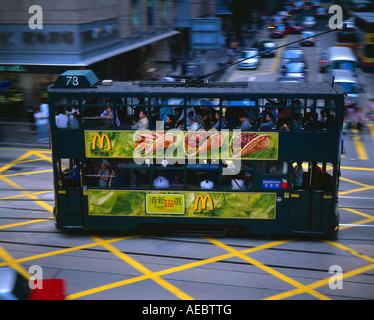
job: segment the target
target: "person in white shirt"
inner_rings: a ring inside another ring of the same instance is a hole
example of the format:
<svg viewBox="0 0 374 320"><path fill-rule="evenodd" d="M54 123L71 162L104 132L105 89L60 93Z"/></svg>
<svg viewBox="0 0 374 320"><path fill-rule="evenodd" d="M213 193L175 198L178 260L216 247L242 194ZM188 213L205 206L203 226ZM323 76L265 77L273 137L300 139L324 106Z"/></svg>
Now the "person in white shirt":
<svg viewBox="0 0 374 320"><path fill-rule="evenodd" d="M160 172L158 177L154 180L153 185L154 188L158 188L164 189L169 188L170 185L169 180L164 177L162 172Z"/></svg>
<svg viewBox="0 0 374 320"><path fill-rule="evenodd" d="M245 188L244 181L244 180L236 178L233 178L231 181L231 183L232 189L239 190L243 190Z"/></svg>
<svg viewBox="0 0 374 320"><path fill-rule="evenodd" d="M34 114L35 121L35 125L37 126L38 139L41 140L48 140L48 115L47 115L41 111L40 107L39 106Z"/></svg>
<svg viewBox="0 0 374 320"><path fill-rule="evenodd" d="M197 121L196 122L196 117L191 115L189 116L190 124L191 125L187 125L187 129L190 130L197 130L199 129L199 125Z"/></svg>
<svg viewBox="0 0 374 320"><path fill-rule="evenodd" d="M133 126L133 129L148 129L149 122L146 116L146 112L141 110L139 113L139 118L140 118L138 122Z"/></svg>
<svg viewBox="0 0 374 320"><path fill-rule="evenodd" d="M206 178L202 181L201 181L200 185L201 189L213 189L214 187L214 182L209 180L209 179Z"/></svg>
<svg viewBox="0 0 374 320"><path fill-rule="evenodd" d="M62 109L61 111L59 111L58 115L55 116L55 121L57 129L58 128L68 128L69 118L67 114L66 115Z"/></svg>

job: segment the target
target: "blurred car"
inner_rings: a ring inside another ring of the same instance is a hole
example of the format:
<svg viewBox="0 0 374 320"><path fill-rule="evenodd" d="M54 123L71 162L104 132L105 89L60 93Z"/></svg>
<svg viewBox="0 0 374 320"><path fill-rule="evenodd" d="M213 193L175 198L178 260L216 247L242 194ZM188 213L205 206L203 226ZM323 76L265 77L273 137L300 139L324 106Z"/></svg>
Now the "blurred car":
<svg viewBox="0 0 374 320"><path fill-rule="evenodd" d="M261 42L258 49L261 54L261 57L274 57L276 54L276 43L273 41L269 40L265 40ZM271 50L273 51L268 51Z"/></svg>
<svg viewBox="0 0 374 320"><path fill-rule="evenodd" d="M268 28L272 28L271 27L276 25L279 24L283 24L284 22L284 17L278 16L274 16L270 18L270 20Z"/></svg>
<svg viewBox="0 0 374 320"><path fill-rule="evenodd" d="M305 64L302 62L293 62L291 63L290 63L285 66L284 75L284 76L289 77L295 78L299 80L301 82L305 82L306 78L306 74L307 70Z"/></svg>
<svg viewBox="0 0 374 320"><path fill-rule="evenodd" d="M305 16L303 21L302 22L303 25L307 28L311 28L315 27L316 23L315 18L312 16Z"/></svg>
<svg viewBox="0 0 374 320"><path fill-rule="evenodd" d="M344 88L347 94L347 98L345 100L345 106L352 105L356 104L358 102L359 94L361 90L357 79L350 70L341 70L337 69L332 71L332 75L334 78L334 83L338 84Z"/></svg>
<svg viewBox="0 0 374 320"><path fill-rule="evenodd" d="M315 44L316 39L315 37L315 33L310 31L303 31L301 34L300 38L301 42L301 45L314 46Z"/></svg>
<svg viewBox="0 0 374 320"><path fill-rule="evenodd" d="M291 14L287 11L278 11L278 16L279 16L285 19L285 18L289 18L293 15Z"/></svg>
<svg viewBox="0 0 374 320"><path fill-rule="evenodd" d="M302 1L296 1L298 2L294 2L293 5L294 10L297 12L301 10L303 8L304 4Z"/></svg>
<svg viewBox="0 0 374 320"><path fill-rule="evenodd" d="M319 71L322 72L326 72L328 67L328 55L327 51L322 51L318 62L319 67Z"/></svg>
<svg viewBox="0 0 374 320"><path fill-rule="evenodd" d="M319 7L317 9L316 7L315 13L315 17L320 18L325 18L327 15L327 10L325 8Z"/></svg>
<svg viewBox="0 0 374 320"><path fill-rule="evenodd" d="M249 49L242 51L242 55L240 59L238 60L243 60L238 64L238 68L241 69L255 69L258 67L259 61L259 50L256 48L249 48Z"/></svg>
<svg viewBox="0 0 374 320"><path fill-rule="evenodd" d="M299 78L290 76L284 76L276 78L276 82L300 82Z"/></svg>
<svg viewBox="0 0 374 320"><path fill-rule="evenodd" d="M305 28L305 27L301 25L300 24L298 21L290 20L285 22L286 28L286 34L299 34L306 29Z"/></svg>
<svg viewBox="0 0 374 320"><path fill-rule="evenodd" d="M286 29L285 25L281 24L283 25L278 25L272 26L274 27L270 29L271 37L274 38L283 38L286 33Z"/></svg>
<svg viewBox="0 0 374 320"><path fill-rule="evenodd" d="M0 300L65 300L65 283L63 279L40 279L41 283L40 288L31 289L28 280L15 270L11 268L0 268Z"/></svg>
<svg viewBox="0 0 374 320"><path fill-rule="evenodd" d="M283 52L281 60L281 69L284 69L285 65L286 65L295 61L299 62L300 61L304 61L304 54L303 49L299 46L289 46Z"/></svg>
<svg viewBox="0 0 374 320"><path fill-rule="evenodd" d="M317 8L321 6L321 2L319 1L311 1L310 5L314 8Z"/></svg>

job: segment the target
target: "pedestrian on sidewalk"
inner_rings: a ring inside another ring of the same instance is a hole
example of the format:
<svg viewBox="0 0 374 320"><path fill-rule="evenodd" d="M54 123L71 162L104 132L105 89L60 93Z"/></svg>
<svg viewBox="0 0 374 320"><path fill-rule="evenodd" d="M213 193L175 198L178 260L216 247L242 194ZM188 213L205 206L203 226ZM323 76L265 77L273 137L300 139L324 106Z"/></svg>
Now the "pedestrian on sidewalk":
<svg viewBox="0 0 374 320"><path fill-rule="evenodd" d="M27 106L26 117L30 123L30 129L32 132L36 131L35 119L34 114L34 107L32 106Z"/></svg>
<svg viewBox="0 0 374 320"><path fill-rule="evenodd" d="M48 140L48 116L43 112L42 112L40 107L37 107L35 114L34 112L35 123L37 128L38 138L39 141Z"/></svg>

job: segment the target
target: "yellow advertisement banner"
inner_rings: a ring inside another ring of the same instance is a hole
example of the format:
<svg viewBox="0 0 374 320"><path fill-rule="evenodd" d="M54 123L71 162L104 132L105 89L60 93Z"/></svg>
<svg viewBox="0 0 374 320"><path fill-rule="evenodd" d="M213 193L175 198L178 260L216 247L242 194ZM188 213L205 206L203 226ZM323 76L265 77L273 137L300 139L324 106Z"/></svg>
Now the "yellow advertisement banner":
<svg viewBox="0 0 374 320"><path fill-rule="evenodd" d="M146 194L146 214L185 214L185 198L183 194Z"/></svg>

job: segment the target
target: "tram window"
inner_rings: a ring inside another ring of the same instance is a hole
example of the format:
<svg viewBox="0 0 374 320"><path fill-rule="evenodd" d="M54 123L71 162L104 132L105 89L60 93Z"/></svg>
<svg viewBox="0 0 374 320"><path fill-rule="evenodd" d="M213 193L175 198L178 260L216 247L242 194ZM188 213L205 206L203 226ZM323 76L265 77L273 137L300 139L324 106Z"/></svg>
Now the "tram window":
<svg viewBox="0 0 374 320"><path fill-rule="evenodd" d="M292 183L293 189L306 189L306 188L308 181L308 175L307 170L308 172L308 166L307 164L303 164L303 162L292 163Z"/></svg>
<svg viewBox="0 0 374 320"><path fill-rule="evenodd" d="M330 131L334 129L335 121L335 113L334 109L326 108L317 108L316 111L318 117L317 120L316 126L317 130L328 131Z"/></svg>
<svg viewBox="0 0 374 320"><path fill-rule="evenodd" d="M256 169L256 173L263 174L267 174L282 175L287 174L288 170L288 166L286 162L272 161L258 161L257 164Z"/></svg>
<svg viewBox="0 0 374 320"><path fill-rule="evenodd" d="M170 188L176 189L185 187L184 186L184 170L172 170L172 176L170 180Z"/></svg>
<svg viewBox="0 0 374 320"><path fill-rule="evenodd" d="M105 129L113 127L119 127L120 123L116 109L111 98L107 98L87 98L83 99L82 104L82 124L83 128L98 129Z"/></svg>
<svg viewBox="0 0 374 320"><path fill-rule="evenodd" d="M150 179L149 170L143 169L139 170L134 170L134 172L135 184L137 188L150 188Z"/></svg>
<svg viewBox="0 0 374 320"><path fill-rule="evenodd" d="M143 97L123 97L116 100L120 100L117 105L121 107L121 111L119 111L119 115L123 114L122 115L121 124L121 128L126 129L137 129L133 127L139 122L138 127L142 123L144 128L148 129L148 120L149 122L148 115L148 99ZM139 114L142 109L144 117L140 118Z"/></svg>
<svg viewBox="0 0 374 320"><path fill-rule="evenodd" d="M82 167L80 161L77 159L66 158L62 158L57 164L58 171L59 181L60 186L65 187L78 187L80 186L81 176Z"/></svg>
<svg viewBox="0 0 374 320"><path fill-rule="evenodd" d="M87 159L85 166L85 184L89 187L108 187L110 179L115 177L115 174L111 174L114 168L114 161L112 160L110 161L106 159Z"/></svg>
<svg viewBox="0 0 374 320"><path fill-rule="evenodd" d="M217 170L188 170L187 173L187 188L194 189L213 189L217 187L218 185L217 174Z"/></svg>
<svg viewBox="0 0 374 320"><path fill-rule="evenodd" d="M253 178L253 171L251 170L243 170L239 172L239 173L231 175L222 175L221 178L221 187L222 189L243 190L247 190L252 188Z"/></svg>
<svg viewBox="0 0 374 320"><path fill-rule="evenodd" d="M151 99L151 128L162 129L167 130L175 128L177 124L183 125L184 123L183 119L184 115L184 98L171 98L159 97Z"/></svg>
<svg viewBox="0 0 374 320"><path fill-rule="evenodd" d="M329 163L317 163L314 168L313 166L312 168L313 172L313 176L312 183L313 189L326 191L327 192L331 192L332 190L332 181L333 169L333 165Z"/></svg>
<svg viewBox="0 0 374 320"><path fill-rule="evenodd" d="M69 105L71 106L56 106L55 111L55 124L57 128L62 129L78 129L79 127L79 117L80 111L79 113L78 107Z"/></svg>
<svg viewBox="0 0 374 320"><path fill-rule="evenodd" d="M167 170L167 169L158 168L153 170L152 175L152 184L154 189L160 189L179 188L183 188L184 186L184 170L182 169L171 169Z"/></svg>

